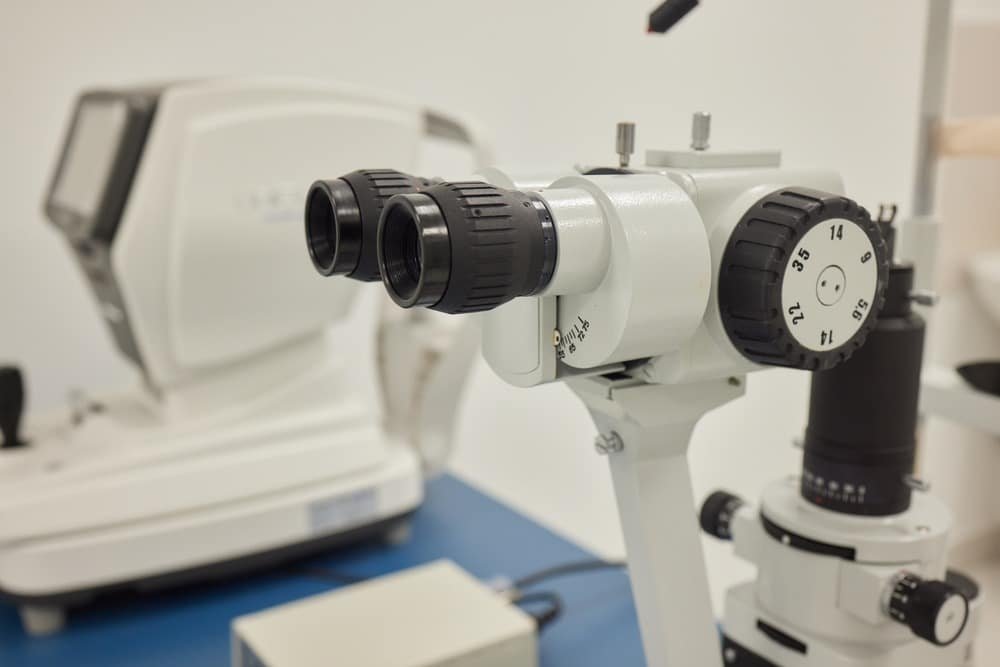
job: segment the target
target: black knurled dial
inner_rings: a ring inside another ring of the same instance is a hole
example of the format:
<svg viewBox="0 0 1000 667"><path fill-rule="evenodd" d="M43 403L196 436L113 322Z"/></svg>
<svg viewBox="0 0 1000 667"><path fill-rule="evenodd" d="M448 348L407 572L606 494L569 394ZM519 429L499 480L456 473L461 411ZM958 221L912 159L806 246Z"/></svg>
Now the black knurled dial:
<svg viewBox="0 0 1000 667"><path fill-rule="evenodd" d="M946 646L958 639L965 627L969 613L969 603L966 597L953 586L943 581L927 581L912 573L903 572L895 581L889 595L886 610L889 616L894 620L909 627L916 635L938 646Z"/></svg>
<svg viewBox="0 0 1000 667"><path fill-rule="evenodd" d="M792 186L764 196L746 211L731 235L720 267L718 297L721 320L731 342L742 355L757 363L815 370L827 369L845 360L864 342L883 303L888 271L887 253L881 234L865 209L846 197Z"/></svg>

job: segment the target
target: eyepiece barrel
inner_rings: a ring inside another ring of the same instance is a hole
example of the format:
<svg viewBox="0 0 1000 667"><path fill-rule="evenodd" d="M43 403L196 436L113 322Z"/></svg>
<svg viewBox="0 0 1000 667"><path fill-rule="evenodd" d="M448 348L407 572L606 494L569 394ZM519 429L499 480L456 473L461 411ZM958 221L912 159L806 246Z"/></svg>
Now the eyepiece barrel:
<svg viewBox="0 0 1000 667"><path fill-rule="evenodd" d="M379 222L378 243L378 261L384 284L393 300L402 307L425 306L447 313L473 312L490 310L516 297L537 294L551 282L556 265L557 247L553 218L540 197L514 190L504 190L482 182L442 183L423 189L420 193L395 196L387 202Z"/></svg>
<svg viewBox="0 0 1000 667"><path fill-rule="evenodd" d="M357 267L362 245L361 216L356 197L348 184L341 179L315 181L307 194L305 216L307 246L314 265L318 272L325 276L351 274Z"/></svg>
<svg viewBox="0 0 1000 667"><path fill-rule="evenodd" d="M323 276L344 275L362 281L376 281L380 279L376 248L379 218L384 204L393 195L417 192L428 184L428 180L391 170L359 170L331 180L320 180L313 183L307 194L305 210L305 227L307 246L314 266Z"/></svg>
<svg viewBox="0 0 1000 667"><path fill-rule="evenodd" d="M449 230L440 208L435 201L425 194L395 195L387 204L383 212L378 243L378 255L381 274L390 296L402 307L433 306L441 299L448 284L451 268L451 251Z"/></svg>

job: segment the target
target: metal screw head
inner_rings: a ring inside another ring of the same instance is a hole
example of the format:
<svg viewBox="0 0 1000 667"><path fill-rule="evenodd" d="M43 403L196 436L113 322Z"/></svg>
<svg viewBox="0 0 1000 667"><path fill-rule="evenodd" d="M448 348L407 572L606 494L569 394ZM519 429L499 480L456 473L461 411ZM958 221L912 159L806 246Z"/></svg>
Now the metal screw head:
<svg viewBox="0 0 1000 667"><path fill-rule="evenodd" d="M635 140L635 123L631 122L621 122L617 124L616 133L616 151L619 157L620 167L625 168L629 166L631 156L634 152Z"/></svg>
<svg viewBox="0 0 1000 667"><path fill-rule="evenodd" d="M927 482L911 474L908 474L903 477L904 484L912 490L920 492L929 492L931 489L931 485Z"/></svg>
<svg viewBox="0 0 1000 667"><path fill-rule="evenodd" d="M620 436L616 432L612 431L606 434L599 434L595 439L594 446L599 455L605 455L616 452L621 452L624 448L624 443Z"/></svg>
<svg viewBox="0 0 1000 667"><path fill-rule="evenodd" d="M910 292L908 296L916 304L929 307L936 305L940 299L939 294L931 290L923 289L918 289Z"/></svg>
<svg viewBox="0 0 1000 667"><path fill-rule="evenodd" d="M711 113L702 111L693 114L692 123L692 131L691 148L696 151L702 151L706 150L710 147L711 117Z"/></svg>
<svg viewBox="0 0 1000 667"><path fill-rule="evenodd" d="M727 647L724 652L724 659L726 663L734 663L737 658L736 650L731 647Z"/></svg>

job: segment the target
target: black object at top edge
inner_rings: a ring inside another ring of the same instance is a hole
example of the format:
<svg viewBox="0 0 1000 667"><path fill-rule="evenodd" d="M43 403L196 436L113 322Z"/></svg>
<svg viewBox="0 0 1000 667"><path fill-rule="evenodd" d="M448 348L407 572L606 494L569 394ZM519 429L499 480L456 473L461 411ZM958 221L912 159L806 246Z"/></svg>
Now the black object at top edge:
<svg viewBox="0 0 1000 667"><path fill-rule="evenodd" d="M651 12L649 16L648 27L649 32L654 33L664 33L668 31L689 13L699 5L699 0L666 0Z"/></svg>

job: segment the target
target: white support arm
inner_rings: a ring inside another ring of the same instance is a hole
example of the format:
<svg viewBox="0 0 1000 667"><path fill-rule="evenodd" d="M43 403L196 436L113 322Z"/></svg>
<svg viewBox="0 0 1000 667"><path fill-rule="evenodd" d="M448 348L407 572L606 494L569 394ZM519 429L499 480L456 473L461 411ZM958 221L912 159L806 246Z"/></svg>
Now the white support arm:
<svg viewBox="0 0 1000 667"><path fill-rule="evenodd" d="M631 380L591 379L573 381L572 386L586 403L602 435L615 444L620 437L620 449L610 452L610 463L626 545L629 571L648 666L653 667L722 667L721 647L712 608L686 452L694 426L703 414L743 394L742 381L731 384L725 379L694 385L650 385Z"/></svg>

